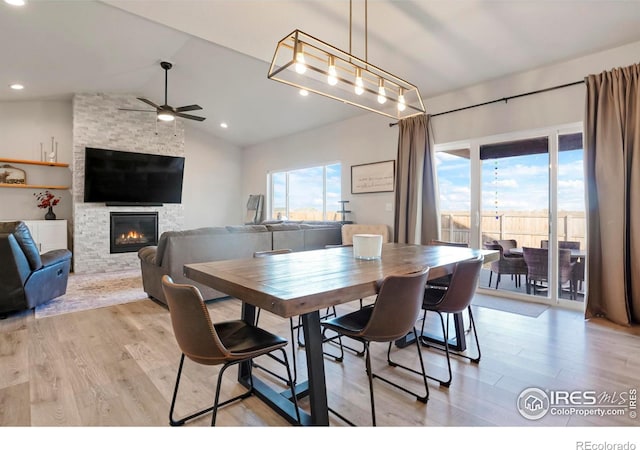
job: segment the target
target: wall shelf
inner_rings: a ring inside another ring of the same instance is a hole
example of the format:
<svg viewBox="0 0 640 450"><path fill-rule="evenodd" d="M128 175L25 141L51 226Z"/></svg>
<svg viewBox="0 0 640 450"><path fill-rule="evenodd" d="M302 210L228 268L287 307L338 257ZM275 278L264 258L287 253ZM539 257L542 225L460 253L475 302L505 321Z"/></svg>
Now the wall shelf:
<svg viewBox="0 0 640 450"><path fill-rule="evenodd" d="M66 163L49 162L45 161L23 160L18 159L0 158L0 162L19 164L38 165L56 167L67 167L70 165Z"/></svg>
<svg viewBox="0 0 640 450"><path fill-rule="evenodd" d="M34 165L66 168L70 165L66 163L49 162L45 161L25 160L6 158L0 158L0 163L24 164L29 165ZM0 188L13 188L36 189L61 190L67 190L71 188L69 186L55 185L44 185L22 184L4 183L0 183Z"/></svg>
<svg viewBox="0 0 640 450"><path fill-rule="evenodd" d="M0 188L15 188L38 189L61 190L67 190L71 188L69 186L53 185L41 185L19 184L14 184L0 183Z"/></svg>

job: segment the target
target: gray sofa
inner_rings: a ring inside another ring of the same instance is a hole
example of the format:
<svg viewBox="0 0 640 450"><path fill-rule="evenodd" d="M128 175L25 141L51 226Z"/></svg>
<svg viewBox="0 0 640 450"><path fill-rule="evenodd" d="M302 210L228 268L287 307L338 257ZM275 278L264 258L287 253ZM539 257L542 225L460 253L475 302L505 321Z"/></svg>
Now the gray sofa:
<svg viewBox="0 0 640 450"><path fill-rule="evenodd" d="M254 252L286 248L295 251L311 250L341 243L341 223L306 223L277 222L260 225L246 225L202 228L182 231L170 231L162 233L157 246L144 247L138 251L142 273L143 287L148 296L166 304L161 283L162 276L166 274L171 276L175 282L194 284L200 289L205 300L226 297L223 293L184 277L183 264L252 257Z"/></svg>

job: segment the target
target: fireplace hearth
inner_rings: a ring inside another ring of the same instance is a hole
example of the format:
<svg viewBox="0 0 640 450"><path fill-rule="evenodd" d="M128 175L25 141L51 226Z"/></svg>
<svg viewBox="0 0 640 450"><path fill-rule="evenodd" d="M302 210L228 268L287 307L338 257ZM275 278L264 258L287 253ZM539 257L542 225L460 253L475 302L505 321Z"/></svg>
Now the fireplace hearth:
<svg viewBox="0 0 640 450"><path fill-rule="evenodd" d="M157 245L158 239L158 216L157 212L110 212L110 253L114 253L137 252L140 248L151 245Z"/></svg>

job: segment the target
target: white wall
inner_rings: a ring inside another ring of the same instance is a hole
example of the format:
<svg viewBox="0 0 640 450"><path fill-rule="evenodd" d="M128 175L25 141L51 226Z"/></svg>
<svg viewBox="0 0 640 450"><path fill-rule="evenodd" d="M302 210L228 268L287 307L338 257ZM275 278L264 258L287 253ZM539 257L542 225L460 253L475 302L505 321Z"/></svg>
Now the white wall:
<svg viewBox="0 0 640 450"><path fill-rule="evenodd" d="M350 171L352 165L395 159L397 143L397 128L389 128L390 119L376 114L365 114L352 119L287 137L277 139L245 149L243 171L243 198L247 199L249 194L267 194L267 173L274 170L293 169L336 162L342 162L342 199L351 201L346 207L354 212L347 219L362 223L381 223L393 226L393 211L386 211L385 206L393 207L394 193L351 194L350 179Z"/></svg>
<svg viewBox="0 0 640 450"><path fill-rule="evenodd" d="M185 170L183 186L184 224L185 229L213 226L221 226L242 223L246 201L243 197L241 192L242 182L242 152L235 146L186 125L185 130Z"/></svg>
<svg viewBox="0 0 640 450"><path fill-rule="evenodd" d="M72 145L72 113L71 100L60 100L56 101L0 102L0 157L41 161L40 142L46 150L51 148L51 138L58 142L58 162L71 163ZM43 219L46 211L38 208L34 194L45 190L42 189L3 188L0 191L0 220L33 219ZM27 184L54 185L71 186L71 173L69 169L17 164L14 166L26 171ZM57 190L51 192L63 199L54 209L58 219L71 219L72 201L69 191ZM7 163L0 162L0 166Z"/></svg>
<svg viewBox="0 0 640 450"><path fill-rule="evenodd" d="M433 118L434 138L437 144L516 131L528 130L569 123L582 122L584 117L586 87L584 83L574 86L519 98L467 110L439 116ZM484 102L583 80L587 75L600 73L614 68L627 66L639 62L640 42L631 44L538 69L488 82L426 100L425 104L429 113L433 114Z"/></svg>
<svg viewBox="0 0 640 450"><path fill-rule="evenodd" d="M266 193L266 172L272 170L310 166L338 160L343 164L342 181L343 199L351 200L350 207L354 212L353 220L362 223L384 223L393 227L393 212L386 211L387 204L394 203L395 193L350 195L350 165L397 158L397 127L389 128L390 119L371 113L366 114L343 122L253 146L244 150L244 197L251 193ZM510 132L583 121L585 98L585 85L575 86L445 115L433 118L434 139L437 144ZM587 75L637 63L640 52L640 42L582 57L569 61L488 82L425 100L428 113L433 114L457 108L582 80ZM423 83L428 83L428 76Z"/></svg>

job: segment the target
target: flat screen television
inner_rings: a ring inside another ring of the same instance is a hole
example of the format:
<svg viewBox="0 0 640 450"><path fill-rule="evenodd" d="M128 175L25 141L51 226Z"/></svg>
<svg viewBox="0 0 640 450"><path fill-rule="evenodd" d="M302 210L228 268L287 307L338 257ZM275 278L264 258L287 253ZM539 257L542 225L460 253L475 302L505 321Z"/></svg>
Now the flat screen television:
<svg viewBox="0 0 640 450"><path fill-rule="evenodd" d="M169 156L85 147L85 169L84 202L91 203L104 203L115 206L120 205L160 205L166 203L181 203L184 166L184 157Z"/></svg>

